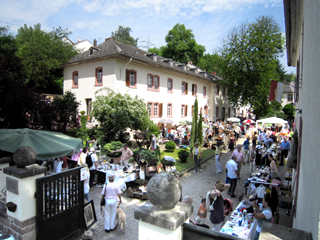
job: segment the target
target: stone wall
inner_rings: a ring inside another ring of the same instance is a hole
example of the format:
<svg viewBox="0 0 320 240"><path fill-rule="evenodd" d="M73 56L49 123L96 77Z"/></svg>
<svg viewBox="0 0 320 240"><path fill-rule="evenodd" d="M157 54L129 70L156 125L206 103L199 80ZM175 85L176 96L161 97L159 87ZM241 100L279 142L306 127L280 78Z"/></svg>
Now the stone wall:
<svg viewBox="0 0 320 240"><path fill-rule="evenodd" d="M1 213L0 216L0 231L5 234L10 234L14 236L15 240L32 240L36 239L36 217L31 218L27 220L21 222L14 218L10 217L5 214Z"/></svg>

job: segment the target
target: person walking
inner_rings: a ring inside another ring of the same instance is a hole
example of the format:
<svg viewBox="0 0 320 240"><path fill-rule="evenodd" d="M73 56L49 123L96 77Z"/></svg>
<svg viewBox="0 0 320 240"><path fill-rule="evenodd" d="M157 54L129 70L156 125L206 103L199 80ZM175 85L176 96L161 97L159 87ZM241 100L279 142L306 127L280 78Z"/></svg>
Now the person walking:
<svg viewBox="0 0 320 240"><path fill-rule="evenodd" d="M117 226L116 219L116 214L118 202L118 198L119 200L119 205L122 203L121 194L119 187L115 182L114 184L115 175L109 175L108 178L109 182L108 184L104 184L102 191L101 201L100 205L101 211L104 210L104 214L105 222L104 227L105 231L109 233L109 232L114 230ZM105 202L104 209L103 208L103 202Z"/></svg>
<svg viewBox="0 0 320 240"><path fill-rule="evenodd" d="M231 158L234 156L236 156L236 160L235 160L237 164L237 169L239 173L238 176L238 180L241 180L240 177L242 165L242 163L244 167L245 165L245 164L242 151L241 150L241 146L238 146L236 151L234 151Z"/></svg>
<svg viewBox="0 0 320 240"><path fill-rule="evenodd" d="M280 145L281 154L280 157L280 164L278 165L282 166L284 163L284 158L286 158L288 154L288 152L290 149L290 144L286 137L284 137L283 140Z"/></svg>
<svg viewBox="0 0 320 240"><path fill-rule="evenodd" d="M250 147L249 147L250 145L250 141L249 143L250 138L249 137L244 141L243 145L244 151L244 162L249 163L249 153Z"/></svg>
<svg viewBox="0 0 320 240"><path fill-rule="evenodd" d="M152 134L151 146L151 150L154 151L157 149L157 144L155 134Z"/></svg>
<svg viewBox="0 0 320 240"><path fill-rule="evenodd" d="M213 231L220 231L224 220L224 200L222 196L222 192L230 188L230 184L224 184L220 181L218 181L215 185L213 190L208 194L207 199L207 204L209 208L210 212L210 220L213 225Z"/></svg>
<svg viewBox="0 0 320 240"><path fill-rule="evenodd" d="M230 160L227 163L225 169L229 179L231 185L228 194L232 197L236 197L234 193L237 185L237 180L239 177L238 165L237 164L235 161L237 158L236 156L232 156Z"/></svg>
<svg viewBox="0 0 320 240"><path fill-rule="evenodd" d="M91 157L92 165L89 169L90 173L90 183L89 181L90 189L94 188L93 187L93 184L95 179L96 173L98 166L98 162L95 152L96 149L93 147L90 148L90 152L89 154Z"/></svg>
<svg viewBox="0 0 320 240"><path fill-rule="evenodd" d="M194 158L195 170L194 169L195 174L197 171L197 167L199 167L199 171L201 172L201 166L200 162L202 158L202 148L200 147L199 146L198 142L196 142L191 154L191 157Z"/></svg>
<svg viewBox="0 0 320 240"><path fill-rule="evenodd" d="M217 168L216 173L220 173L222 172L220 158L221 160L222 151L222 147L220 142L217 142L215 154L215 158L216 168Z"/></svg>

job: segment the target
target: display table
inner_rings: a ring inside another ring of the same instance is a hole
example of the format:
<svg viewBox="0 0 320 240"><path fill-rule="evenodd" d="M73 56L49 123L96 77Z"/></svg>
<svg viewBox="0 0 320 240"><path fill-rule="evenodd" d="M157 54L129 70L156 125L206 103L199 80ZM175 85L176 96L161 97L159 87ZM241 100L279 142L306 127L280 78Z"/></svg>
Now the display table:
<svg viewBox="0 0 320 240"><path fill-rule="evenodd" d="M222 228L220 232L230 235L236 236L245 239L254 239L254 237L257 225L257 222L254 217L252 213L248 213L245 219L243 215L240 211L241 207L242 207L242 203L240 203L231 215L228 220Z"/></svg>
<svg viewBox="0 0 320 240"><path fill-rule="evenodd" d="M98 168L97 172L98 176L98 181L96 182L101 184L108 183L109 183L108 178L108 176L112 174L116 176L115 177L114 183L116 183L118 184L120 189L126 189L126 182L136 181L136 173L132 173L129 169L129 172L127 173L123 172L122 167L118 165L111 164L109 165L100 165Z"/></svg>

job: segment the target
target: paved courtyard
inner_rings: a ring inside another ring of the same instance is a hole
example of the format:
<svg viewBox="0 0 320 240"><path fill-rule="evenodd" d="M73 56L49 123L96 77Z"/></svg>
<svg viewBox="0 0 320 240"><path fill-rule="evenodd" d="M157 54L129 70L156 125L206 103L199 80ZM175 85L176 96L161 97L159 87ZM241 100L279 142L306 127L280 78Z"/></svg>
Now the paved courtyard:
<svg viewBox="0 0 320 240"><path fill-rule="evenodd" d="M95 187L90 192L90 199L94 200L97 217L97 223L90 229L93 233L94 237L93 239L115 239L138 240L138 220L134 220L134 210L147 202L145 201L129 198L124 195L122 196L123 202L120 206L126 214L126 227L125 234L122 234L119 229L117 229L109 233L104 232L104 219L101 217L99 204L101 195L101 188ZM215 173L216 169L214 157L209 159L209 160L202 164L202 172L193 173L193 170L184 174L181 178L182 192L183 197L190 196L193 200L194 211L190 219L195 219L196 217L201 198L205 197L207 192L213 189L214 184L219 180L225 182L225 173L219 174ZM235 193L237 197L235 198L231 198L224 192L222 197L231 199L235 208L239 203L238 197L242 194L244 190L243 185L244 181L249 175L248 171L249 167L247 163L246 166L241 169L241 179L238 183ZM224 151L221 164L223 169L224 169L226 163L230 158L230 152ZM211 228L211 223L209 219L209 213L206 222ZM243 138L236 143L241 145L244 140Z"/></svg>

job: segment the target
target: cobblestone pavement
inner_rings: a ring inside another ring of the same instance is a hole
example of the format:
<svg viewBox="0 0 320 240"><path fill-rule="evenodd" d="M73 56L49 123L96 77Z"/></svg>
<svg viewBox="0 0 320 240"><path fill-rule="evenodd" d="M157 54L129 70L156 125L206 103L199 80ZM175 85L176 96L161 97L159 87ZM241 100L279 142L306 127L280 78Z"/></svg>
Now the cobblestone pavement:
<svg viewBox="0 0 320 240"><path fill-rule="evenodd" d="M123 201L121 207L126 214L126 223L125 234L122 234L118 228L110 233L106 233L104 230L104 219L101 217L99 204L101 195L101 188L95 187L90 192L90 199L94 199L95 207L98 222L90 229L93 233L93 239L99 240L108 239L115 239L119 240L123 239L130 240L138 240L138 220L134 220L134 210L147 202L136 199L129 198L125 196L122 197ZM193 173L193 170L185 174L181 177L182 193L182 197L189 196L193 199L194 211L190 219L195 219L196 217L201 198L205 197L207 192L213 189L214 184L219 180L225 182L226 177L224 173L217 174L216 171L214 156L210 159L202 164L202 172ZM224 192L222 197L231 199L235 208L239 203L238 197L242 194L244 190L243 185L246 178L249 177L249 164L245 164L247 165L241 169L241 180L239 181L235 192L236 198L231 198ZM231 153L225 150L223 153L221 163L223 169L225 168L226 162L230 159ZM209 219L209 213L205 222L211 227L212 225ZM243 144L244 138L237 140L237 144Z"/></svg>

